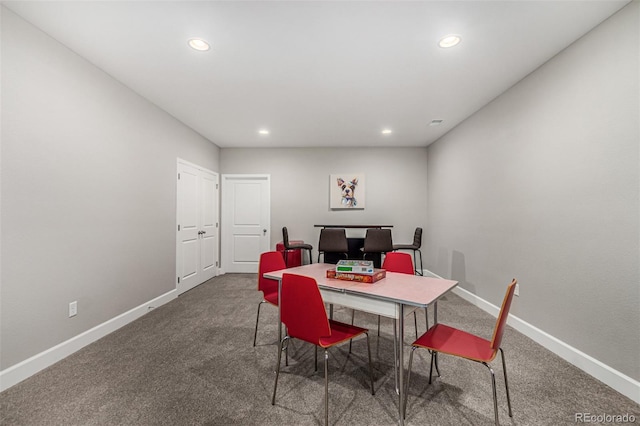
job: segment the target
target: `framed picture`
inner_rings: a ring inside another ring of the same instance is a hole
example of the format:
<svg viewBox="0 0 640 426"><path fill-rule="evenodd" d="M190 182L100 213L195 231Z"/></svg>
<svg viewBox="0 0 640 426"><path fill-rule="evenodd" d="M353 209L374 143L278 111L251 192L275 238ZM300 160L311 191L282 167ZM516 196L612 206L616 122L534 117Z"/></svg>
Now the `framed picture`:
<svg viewBox="0 0 640 426"><path fill-rule="evenodd" d="M330 174L330 209L365 209L365 176L361 173L342 173L340 174Z"/></svg>

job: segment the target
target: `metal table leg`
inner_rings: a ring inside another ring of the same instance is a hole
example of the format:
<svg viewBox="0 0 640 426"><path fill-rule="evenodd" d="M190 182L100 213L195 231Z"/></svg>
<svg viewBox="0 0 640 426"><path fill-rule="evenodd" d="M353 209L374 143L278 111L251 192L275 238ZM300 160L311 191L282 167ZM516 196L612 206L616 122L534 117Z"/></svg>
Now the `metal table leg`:
<svg viewBox="0 0 640 426"><path fill-rule="evenodd" d="M399 372L398 376L399 388L398 399L399 421L400 426L404 426L404 414L403 405L405 388L404 390L404 344L404 305L399 303L398 334L399 338L396 344L398 344L398 360Z"/></svg>

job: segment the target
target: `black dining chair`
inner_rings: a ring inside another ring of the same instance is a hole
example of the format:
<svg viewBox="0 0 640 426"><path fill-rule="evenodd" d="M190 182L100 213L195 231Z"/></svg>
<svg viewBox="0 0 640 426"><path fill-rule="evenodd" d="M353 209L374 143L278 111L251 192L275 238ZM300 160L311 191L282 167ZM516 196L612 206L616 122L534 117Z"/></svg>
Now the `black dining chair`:
<svg viewBox="0 0 640 426"><path fill-rule="evenodd" d="M411 244L399 244L393 245L393 251L402 250L413 250L413 255L415 268L415 274L423 276L423 267L421 251L421 243L423 229L420 226L415 229L413 243ZM416 259L416 251L419 255L420 261L420 267L418 270L418 265Z"/></svg>
<svg viewBox="0 0 640 426"><path fill-rule="evenodd" d="M303 243L291 244L289 238L288 231L287 227L283 227L282 230L283 234L284 256L285 263L286 263L288 267L288 251L293 250L304 250L308 251L309 255L309 263L312 264L312 249L313 249L312 245ZM302 259L302 263L304 263L304 259Z"/></svg>
<svg viewBox="0 0 640 426"><path fill-rule="evenodd" d="M393 251L392 235L390 229L385 229L371 228L366 231L364 242L363 253L363 258L366 259L368 254L371 255L381 255Z"/></svg>
<svg viewBox="0 0 640 426"><path fill-rule="evenodd" d="M346 236L346 232L344 228L321 228L318 249L318 262L319 264L321 254L325 254L325 263L326 261L326 253L336 253L340 255L344 255L344 258L347 259L349 250L348 245L348 241Z"/></svg>

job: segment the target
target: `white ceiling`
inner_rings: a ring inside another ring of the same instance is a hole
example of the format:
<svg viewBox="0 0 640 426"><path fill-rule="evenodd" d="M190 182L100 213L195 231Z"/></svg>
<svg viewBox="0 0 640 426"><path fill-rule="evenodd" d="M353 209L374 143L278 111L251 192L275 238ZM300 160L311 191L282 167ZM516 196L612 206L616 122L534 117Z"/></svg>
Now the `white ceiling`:
<svg viewBox="0 0 640 426"><path fill-rule="evenodd" d="M8 1L4 5L221 147L427 146L628 3L630 0L510 1L467 1L173 1ZM453 49L438 48L437 41L450 32L462 35L462 43ZM211 50L202 53L188 48L187 39L200 36L212 44ZM269 128L269 136L258 135L259 128ZM434 119L445 120L441 126L428 125ZM392 128L393 134L381 135L382 128Z"/></svg>

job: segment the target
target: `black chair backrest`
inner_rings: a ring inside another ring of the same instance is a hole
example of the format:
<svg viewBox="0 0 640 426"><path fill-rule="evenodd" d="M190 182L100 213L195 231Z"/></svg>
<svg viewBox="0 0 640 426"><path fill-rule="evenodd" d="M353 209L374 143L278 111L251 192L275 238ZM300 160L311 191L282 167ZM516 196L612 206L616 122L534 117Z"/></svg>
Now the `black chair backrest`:
<svg viewBox="0 0 640 426"><path fill-rule="evenodd" d="M289 249L289 239L287 227L283 227L282 229L283 235L283 244L285 248L285 249Z"/></svg>
<svg viewBox="0 0 640 426"><path fill-rule="evenodd" d="M393 250L392 235L390 229L368 229L365 236L364 245L364 252L390 252Z"/></svg>
<svg viewBox="0 0 640 426"><path fill-rule="evenodd" d="M417 227L414 234L414 239L413 244L418 250L421 246L422 233L423 231L421 227Z"/></svg>
<svg viewBox="0 0 640 426"><path fill-rule="evenodd" d="M348 253L348 245L345 228L323 228L320 233L319 244L318 248L319 252L327 252Z"/></svg>

